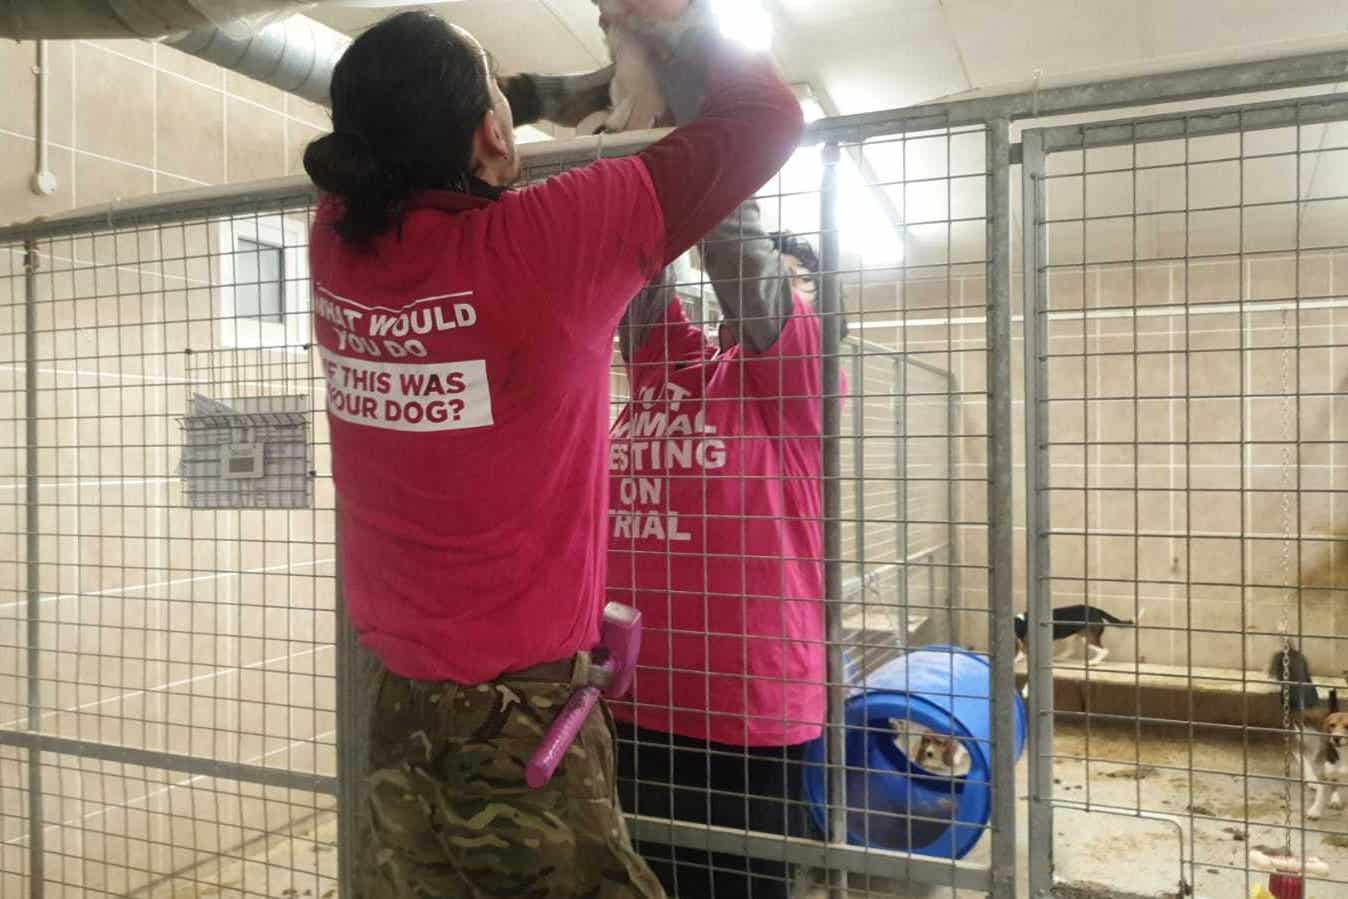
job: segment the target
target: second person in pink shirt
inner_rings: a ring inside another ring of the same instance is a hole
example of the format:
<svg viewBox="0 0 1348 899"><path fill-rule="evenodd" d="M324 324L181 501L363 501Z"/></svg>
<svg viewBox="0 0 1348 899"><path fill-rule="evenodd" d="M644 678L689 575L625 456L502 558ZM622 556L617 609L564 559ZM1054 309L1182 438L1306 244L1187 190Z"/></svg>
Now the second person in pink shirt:
<svg viewBox="0 0 1348 899"><path fill-rule="evenodd" d="M620 797L627 812L703 824L784 834L803 833L800 789L803 746L821 734L826 712L821 465L821 323L813 308L816 260L805 242L764 232L758 205L751 199L713 231L701 246L701 257L723 315L715 345L687 315L670 272L632 301L618 332L632 395L611 433L608 599L640 607L647 627L636 685L629 702L618 704ZM671 895L785 899L789 894L787 865L762 860L644 844L639 848Z"/></svg>

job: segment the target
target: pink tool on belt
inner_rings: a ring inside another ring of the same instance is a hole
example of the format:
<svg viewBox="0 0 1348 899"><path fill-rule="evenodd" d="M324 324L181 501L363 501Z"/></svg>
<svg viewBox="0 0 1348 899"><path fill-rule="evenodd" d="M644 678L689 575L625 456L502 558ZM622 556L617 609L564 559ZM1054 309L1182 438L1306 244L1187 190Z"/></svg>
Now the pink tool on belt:
<svg viewBox="0 0 1348 899"><path fill-rule="evenodd" d="M576 690L556 717L526 766L526 782L536 790L547 784L601 696L618 699L630 689L634 676L641 643L641 613L632 607L610 602L604 608L600 646L593 651L589 683Z"/></svg>

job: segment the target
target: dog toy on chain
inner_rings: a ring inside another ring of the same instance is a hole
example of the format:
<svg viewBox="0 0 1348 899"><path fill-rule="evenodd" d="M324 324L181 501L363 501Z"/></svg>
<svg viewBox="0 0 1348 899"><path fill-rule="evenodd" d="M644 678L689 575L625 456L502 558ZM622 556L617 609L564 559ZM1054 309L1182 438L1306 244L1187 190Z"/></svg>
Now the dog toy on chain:
<svg viewBox="0 0 1348 899"><path fill-rule="evenodd" d="M1252 899L1306 899L1304 891L1304 880L1307 875L1323 877L1329 875L1329 865L1313 856L1304 859L1291 855L1270 855L1256 849L1250 849L1249 862L1252 868L1269 872L1268 887L1257 887L1252 893Z"/></svg>

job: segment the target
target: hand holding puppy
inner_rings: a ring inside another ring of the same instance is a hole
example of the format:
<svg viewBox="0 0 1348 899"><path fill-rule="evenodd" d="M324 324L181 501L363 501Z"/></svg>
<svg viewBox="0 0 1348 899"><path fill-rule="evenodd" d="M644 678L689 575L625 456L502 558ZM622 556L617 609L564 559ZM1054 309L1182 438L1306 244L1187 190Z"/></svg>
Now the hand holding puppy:
<svg viewBox="0 0 1348 899"><path fill-rule="evenodd" d="M617 25L646 41L661 56L671 55L677 48L684 34L694 28L705 27L716 28L709 0L595 0L601 11L600 25L607 31L610 25Z"/></svg>

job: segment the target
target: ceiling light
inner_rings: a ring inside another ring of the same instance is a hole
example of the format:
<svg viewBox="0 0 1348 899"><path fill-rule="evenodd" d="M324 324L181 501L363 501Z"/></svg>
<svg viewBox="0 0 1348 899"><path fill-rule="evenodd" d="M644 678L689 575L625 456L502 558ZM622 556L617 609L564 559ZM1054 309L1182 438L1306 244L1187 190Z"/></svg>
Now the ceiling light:
<svg viewBox="0 0 1348 899"><path fill-rule="evenodd" d="M722 34L729 39L753 51L768 51L772 42L772 19L759 0L712 0L712 8Z"/></svg>
<svg viewBox="0 0 1348 899"><path fill-rule="evenodd" d="M862 265L867 268L902 265L905 253L903 228L895 225L881 201L880 188L868 185L851 151L844 151L840 156L837 168L837 197L836 204L840 249L844 256L860 256ZM817 243L819 224L819 191L822 184L823 166L820 146L803 147L794 154L778 177L759 198L760 204L770 216L782 218L775 225L811 235L810 240Z"/></svg>
<svg viewBox="0 0 1348 899"><path fill-rule="evenodd" d="M837 212L839 225L841 252L859 254L864 267L884 267L902 264L904 256L904 247L900 231L891 220L882 205L879 193L884 188L875 188L867 184L852 154L846 150L841 154L838 169L838 189Z"/></svg>
<svg viewBox="0 0 1348 899"><path fill-rule="evenodd" d="M800 101L801 108L804 120L808 124L816 121L825 117L824 111L818 100L812 97L803 97Z"/></svg>

